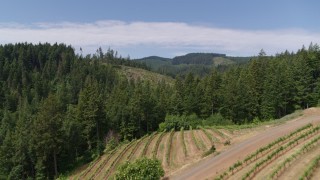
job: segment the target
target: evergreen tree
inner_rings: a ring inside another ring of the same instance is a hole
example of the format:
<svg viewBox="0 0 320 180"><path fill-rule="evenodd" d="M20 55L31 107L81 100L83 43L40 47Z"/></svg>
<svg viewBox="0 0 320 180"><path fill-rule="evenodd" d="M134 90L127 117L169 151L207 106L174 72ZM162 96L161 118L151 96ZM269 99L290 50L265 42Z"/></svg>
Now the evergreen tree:
<svg viewBox="0 0 320 180"><path fill-rule="evenodd" d="M56 96L52 94L50 94L47 99L44 100L42 105L33 124L33 138L32 144L36 152L37 160L37 164L36 169L38 176L42 177L45 169L50 173L44 176L51 177L57 177L58 173L58 169L57 158L62 147L64 136L62 129L62 125L63 115L61 111L61 105L58 100Z"/></svg>
<svg viewBox="0 0 320 180"><path fill-rule="evenodd" d="M87 142L88 148L90 151L92 148L93 144L96 144L98 151L100 148L101 126L103 122L103 118L105 117L103 107L101 96L99 92L99 88L97 80L93 78L90 76L88 76L85 81L84 87L81 91L79 97L77 118L78 118L82 125L83 131L83 135Z"/></svg>

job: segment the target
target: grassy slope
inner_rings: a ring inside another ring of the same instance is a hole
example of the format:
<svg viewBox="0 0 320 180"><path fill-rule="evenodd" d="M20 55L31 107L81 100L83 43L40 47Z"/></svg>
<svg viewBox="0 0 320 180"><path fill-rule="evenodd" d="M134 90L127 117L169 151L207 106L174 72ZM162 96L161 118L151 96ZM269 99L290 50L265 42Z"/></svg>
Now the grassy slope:
<svg viewBox="0 0 320 180"><path fill-rule="evenodd" d="M143 80L147 80L155 83L164 81L165 82L169 84L173 84L174 83L174 79L168 76L163 75L153 72L142 69L132 67L124 66L120 66L119 71L120 73L129 79L139 80L137 79Z"/></svg>
<svg viewBox="0 0 320 180"><path fill-rule="evenodd" d="M237 63L235 62L230 59L223 57L215 57L214 59L213 57L213 62L214 66L223 65L229 65Z"/></svg>
<svg viewBox="0 0 320 180"><path fill-rule="evenodd" d="M171 59L167 58L164 58L155 56L152 56L144 58L140 59L133 60L135 61L145 63L153 70L157 71L159 67L167 65L171 65Z"/></svg>

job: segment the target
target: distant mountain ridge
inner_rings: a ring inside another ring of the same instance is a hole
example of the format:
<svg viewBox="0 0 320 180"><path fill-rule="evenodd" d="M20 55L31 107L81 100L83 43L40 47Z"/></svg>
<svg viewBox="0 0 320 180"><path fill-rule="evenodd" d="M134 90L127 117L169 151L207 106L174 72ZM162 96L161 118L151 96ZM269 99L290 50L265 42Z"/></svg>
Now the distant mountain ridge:
<svg viewBox="0 0 320 180"><path fill-rule="evenodd" d="M249 61L251 57L232 57L225 54L217 53L187 53L189 54L174 57L173 59L156 56L151 56L133 60L141 63L145 63L151 70L159 73L168 75L173 76L180 74L184 75L190 72L201 76L206 74L211 68L216 67L222 67L231 65L236 64L241 64Z"/></svg>
<svg viewBox="0 0 320 180"><path fill-rule="evenodd" d="M181 56L177 56L172 59L172 63L173 65L184 64L199 64L212 65L213 63L213 59L216 57L226 57L226 54L210 53L191 53Z"/></svg>

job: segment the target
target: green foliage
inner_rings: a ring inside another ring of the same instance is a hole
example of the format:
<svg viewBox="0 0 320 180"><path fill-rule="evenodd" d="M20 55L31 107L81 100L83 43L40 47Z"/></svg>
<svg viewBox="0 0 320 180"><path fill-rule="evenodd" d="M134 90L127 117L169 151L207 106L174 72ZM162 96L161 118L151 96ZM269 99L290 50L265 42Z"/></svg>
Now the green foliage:
<svg viewBox="0 0 320 180"><path fill-rule="evenodd" d="M117 68L119 74L123 77L128 78L128 80L139 80L147 81L151 82L151 85L156 85L154 84L164 82L169 85L175 84L174 83L174 79L171 77L154 72L151 72L151 71L138 68L124 66L120 66L122 67Z"/></svg>
<svg viewBox="0 0 320 180"><path fill-rule="evenodd" d="M156 56L152 56L143 58L139 59L136 59L132 61L142 62L144 63L148 66L154 71L158 70L161 66L170 65L171 63L171 59L167 58L164 58Z"/></svg>
<svg viewBox="0 0 320 180"><path fill-rule="evenodd" d="M106 144L106 146L104 152L109 152L115 149L117 146L118 145L115 138L113 136L111 139L110 138Z"/></svg>
<svg viewBox="0 0 320 180"><path fill-rule="evenodd" d="M227 57L223 54L211 53L191 53L183 56L177 56L172 59L159 57L155 56L146 57L141 59L136 59L133 61L144 63L154 71L163 74L175 77L180 75L185 76L190 73L197 75L204 77L203 76L210 74L211 69L214 67L218 70L223 71L229 66L233 64L238 64L246 62L250 60L250 57Z"/></svg>
<svg viewBox="0 0 320 180"><path fill-rule="evenodd" d="M97 50L96 54L93 55L92 59L97 60L99 60L105 63L112 64L116 66L117 67L123 65L121 66L126 66L139 68L148 70L149 68L146 64L145 62L139 62L130 60L130 57L124 58L120 56L118 56L118 52L113 50L109 48L105 54L100 46Z"/></svg>
<svg viewBox="0 0 320 180"><path fill-rule="evenodd" d="M158 89L154 89L149 82L138 81L130 85L128 82L123 82L116 87L115 88L109 99L110 103L106 104L107 114L107 118L111 120L111 125L116 128L117 131L120 132L122 139L126 139L130 140L136 137L142 137L144 134L152 132L158 129L159 123L161 123L165 116L164 110L165 102L161 102L157 100L158 94L166 93L165 91L166 85L160 85L164 86Z"/></svg>
<svg viewBox="0 0 320 180"><path fill-rule="evenodd" d="M56 97L50 94L48 98L44 101L42 107L39 112L35 120L33 125L34 129L33 134L33 144L35 149L37 153L38 160L42 162L48 160L48 157L53 156L54 158L53 162L54 174L57 178L58 174L57 159L57 155L61 150L63 142L62 121L61 108Z"/></svg>
<svg viewBox="0 0 320 180"><path fill-rule="evenodd" d="M182 144L185 157L189 156L188 155L187 151L186 144L184 136L184 130L183 126L180 130L181 136L181 140Z"/></svg>
<svg viewBox="0 0 320 180"><path fill-rule="evenodd" d="M168 130L166 129L170 127L166 124L168 123L163 122L159 124L159 126L158 131L161 132Z"/></svg>
<svg viewBox="0 0 320 180"><path fill-rule="evenodd" d="M148 141L146 142L142 152L143 157L144 156L146 156L147 150L151 142L154 138L156 136L157 132L153 132L155 133L152 133L149 137Z"/></svg>
<svg viewBox="0 0 320 180"><path fill-rule="evenodd" d="M128 158L128 160L132 160L131 159L136 151L139 147L139 146L145 139L146 137L147 139L148 135L146 135L144 136L137 141L133 149L129 155Z"/></svg>
<svg viewBox="0 0 320 180"><path fill-rule="evenodd" d="M317 156L317 157L313 159L311 163L305 170L302 176L298 178L300 179L298 180L311 179L312 176L314 171L316 171L314 170L320 166L320 155Z"/></svg>
<svg viewBox="0 0 320 180"><path fill-rule="evenodd" d="M216 150L216 149L214 145L212 145L210 149L204 153L203 153L202 157L205 157L217 151Z"/></svg>
<svg viewBox="0 0 320 180"><path fill-rule="evenodd" d="M248 164L253 162L258 159L258 156L270 151L275 147L281 146L278 148L274 151L266 158L262 160L258 163L256 163L255 167L251 168L244 176L243 179L245 179L251 176L251 174L255 172L259 166L260 166L269 161L270 161L273 156L278 155L279 152L284 150L284 149L289 147L295 143L300 139L305 137L306 135L315 132L313 131L318 131L319 127L313 128L312 124L308 124L306 125L301 127L292 132L285 136L281 137L265 146L258 149L254 152L246 157L245 157L243 161L239 161L229 167L229 170L222 173L216 178L218 179L222 179L230 173L233 174L235 169L238 169L235 167L239 167L240 166L236 164L241 164L241 166L245 164L248 165ZM283 148L281 145L289 140L292 140ZM299 137L298 135L302 132L304 133L300 135ZM293 139L296 135L298 137L294 139Z"/></svg>
<svg viewBox="0 0 320 180"><path fill-rule="evenodd" d="M22 179L33 178L54 179L61 172L67 172L76 166L89 161L99 156L105 146L105 138L108 134L120 141L139 138L158 130L160 122L160 131L173 129L178 130L183 127L186 131L189 127L195 128L199 126L224 125L230 129L248 128L256 126L252 122L262 123L266 120L280 118L297 110L317 106L320 98L320 50L318 45L310 44L309 49L303 48L294 53L284 52L273 57L262 54L256 57L252 57L248 63L237 66L219 66L212 70L201 63L210 62L205 57L198 65L179 64L179 70L183 75L177 76L174 84L163 82L150 82L141 78L124 77L119 71L120 66L129 66L148 70L145 64L138 63L118 56L116 52L110 49L105 54L100 47L96 54L86 56L76 55L72 47L61 44L37 44L19 43L0 45L0 174L6 177L18 178ZM191 55L187 63L198 63ZM200 77L191 73L185 73L192 71L206 76ZM243 126L235 126L231 124L247 124ZM230 57L219 57L219 61L224 59Z"/></svg>
<svg viewBox="0 0 320 180"><path fill-rule="evenodd" d="M118 164L120 160L123 156L128 150L129 149L134 145L134 141L131 142L126 144L125 143L124 147L118 155L112 162L110 166L106 172L104 174L103 179L108 179L109 176L110 178L110 174L113 169L116 168L116 167ZM97 172L96 176L98 174Z"/></svg>
<svg viewBox="0 0 320 180"><path fill-rule="evenodd" d="M92 169L92 168L102 160L102 157L101 159L102 156L99 156L98 158L91 162L87 168L78 175L78 178L85 177Z"/></svg>
<svg viewBox="0 0 320 180"><path fill-rule="evenodd" d="M211 134L204 128L202 126L200 127L201 129L205 134L212 144L215 142L218 142L219 140Z"/></svg>
<svg viewBox="0 0 320 180"><path fill-rule="evenodd" d="M235 124L233 122L229 120L224 118L220 113L215 113L217 114L214 114L203 120L202 121L202 126L212 126L219 125L223 126Z"/></svg>
<svg viewBox="0 0 320 180"><path fill-rule="evenodd" d="M287 150L292 148L298 145L299 141L299 140L304 139L312 135L316 132L320 130L320 126L319 126L312 128L307 131L303 133L286 144L287 145L281 146L279 147L274 150L265 158L264 158L256 163L254 167L249 170L243 177L243 179L250 178L255 172L266 164L277 158ZM262 150L259 150L259 152L262 152Z"/></svg>
<svg viewBox="0 0 320 180"><path fill-rule="evenodd" d="M192 139L196 146L199 151L202 147L200 143L197 138L196 138L194 134L194 129L193 131L192 127L190 127L191 135L192 135Z"/></svg>
<svg viewBox="0 0 320 180"><path fill-rule="evenodd" d="M152 154L153 154L153 158L156 159L159 146L162 139L166 132L167 131L162 131L159 136L154 147Z"/></svg>
<svg viewBox="0 0 320 180"><path fill-rule="evenodd" d="M164 171L159 160L155 159L140 158L133 162L127 162L120 166L118 168L115 175L115 179L120 180L125 180L129 179L136 180L144 179L149 180L159 180L163 175L164 177Z"/></svg>
<svg viewBox="0 0 320 180"><path fill-rule="evenodd" d="M226 139L230 139L230 137L225 134L216 128L216 127L213 126L208 128L212 129L212 131L213 131L222 137Z"/></svg>
<svg viewBox="0 0 320 180"><path fill-rule="evenodd" d="M170 167L171 161L170 161L171 159L171 151L173 136L175 132L175 131L176 130L172 129L169 136L168 141L166 153L166 162Z"/></svg>
<svg viewBox="0 0 320 180"><path fill-rule="evenodd" d="M100 127L103 123L103 119L105 115L103 110L103 106L101 94L100 94L97 80L94 79L89 76L88 76L85 81L83 89L81 90L79 95L78 110L77 118L78 118L83 128L83 136L86 140L88 145L88 149L91 150L92 146L92 140L95 139L98 152L99 154L102 149L98 146L98 142L101 141L100 136L101 136Z"/></svg>
<svg viewBox="0 0 320 180"><path fill-rule="evenodd" d="M191 126L195 128L196 127L200 124L201 124L201 120L194 114L189 116L183 115L184 116L167 115L165 120L166 121L160 124L161 128L163 128L168 131L169 131L172 129L178 130L183 127L184 129L188 129Z"/></svg>
<svg viewBox="0 0 320 180"><path fill-rule="evenodd" d="M289 157L287 158L279 165L273 170L270 176L271 180L272 179L279 176L281 174L282 170L288 167L288 164L291 165L289 164L299 156L309 151L313 148L316 147L317 144L320 139L320 136L318 136L314 138L309 142L307 143L301 148ZM310 173L306 173L303 175L309 176L307 177L309 180L310 176ZM303 177L302 179L304 179Z"/></svg>
<svg viewBox="0 0 320 180"><path fill-rule="evenodd" d="M168 131L173 128L177 130L182 129L180 128L189 129L189 127L197 128L199 126L205 126L222 125L222 126L234 124L230 121L226 120L219 114L214 114L214 115L202 120L194 114L190 115L181 115L183 116L175 115L167 115L165 121L159 124L159 131L167 130Z"/></svg>
<svg viewBox="0 0 320 180"><path fill-rule="evenodd" d="M213 58L218 57L223 57L227 56L225 54L209 53L190 53L183 56L178 56L172 59L172 64L176 65L177 64L212 64L213 62Z"/></svg>
<svg viewBox="0 0 320 180"><path fill-rule="evenodd" d="M96 169L95 167L95 171L91 174L90 173L90 177L89 175L90 179L93 178L101 172L103 168L109 161L112 157L117 151L119 147L116 148L107 154L107 158L104 159L102 163L100 163L100 164ZM85 173L81 174L80 179L82 176L86 176L89 172L89 168L87 172L86 170Z"/></svg>
<svg viewBox="0 0 320 180"><path fill-rule="evenodd" d="M224 143L224 146L230 145L231 144L230 140L226 140Z"/></svg>
<svg viewBox="0 0 320 180"><path fill-rule="evenodd" d="M0 135L0 174L21 179L33 178L52 179L61 172L65 174L73 168L92 160L99 156L105 146L104 140L107 134L118 140L138 138L157 129L160 122L164 121L167 94L170 89L164 82L152 85L148 82L136 81L129 82L126 78L119 75L118 66L123 65L148 69L143 64L131 61L117 56L117 53L110 49L105 55L100 48L96 55L83 57L75 54L74 49L63 44L34 44L20 43L16 44L0 45L0 118L1 122ZM116 143L107 145L112 149Z"/></svg>

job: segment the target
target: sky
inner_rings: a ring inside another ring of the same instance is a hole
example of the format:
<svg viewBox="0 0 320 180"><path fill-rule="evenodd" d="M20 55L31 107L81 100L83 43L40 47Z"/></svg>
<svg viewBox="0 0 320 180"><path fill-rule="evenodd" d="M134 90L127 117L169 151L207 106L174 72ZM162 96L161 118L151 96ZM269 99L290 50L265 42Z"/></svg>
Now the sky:
<svg viewBox="0 0 320 180"><path fill-rule="evenodd" d="M224 53L231 56L248 56L257 55L262 48L269 56L286 50L296 51L304 45L308 46L311 42L320 43L320 1L316 0L200 0L89 0L2 0L0 7L0 44L24 42L35 43L63 43L73 46L78 54L81 46L83 53L94 53L100 46L105 51L110 47L125 57L138 58L155 55L169 58L193 52L201 52Z"/></svg>

